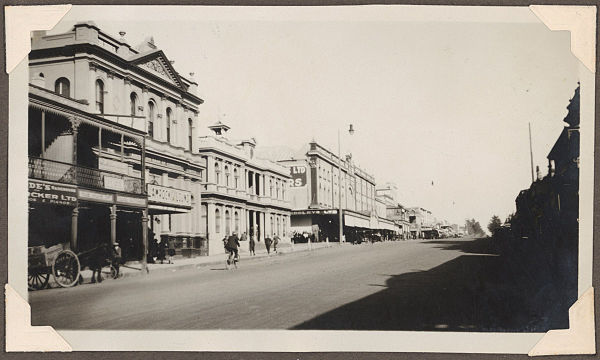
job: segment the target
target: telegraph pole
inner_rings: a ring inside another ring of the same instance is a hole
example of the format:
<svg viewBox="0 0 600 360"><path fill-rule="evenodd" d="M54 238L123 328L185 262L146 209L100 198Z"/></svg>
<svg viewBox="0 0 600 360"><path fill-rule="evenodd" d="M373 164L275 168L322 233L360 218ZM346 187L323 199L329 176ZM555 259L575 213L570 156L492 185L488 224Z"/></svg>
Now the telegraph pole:
<svg viewBox="0 0 600 360"><path fill-rule="evenodd" d="M532 184L534 181L534 171L533 160L532 145L531 128L531 124L530 122L528 123L529 127L529 138L530 152L531 170L531 174Z"/></svg>

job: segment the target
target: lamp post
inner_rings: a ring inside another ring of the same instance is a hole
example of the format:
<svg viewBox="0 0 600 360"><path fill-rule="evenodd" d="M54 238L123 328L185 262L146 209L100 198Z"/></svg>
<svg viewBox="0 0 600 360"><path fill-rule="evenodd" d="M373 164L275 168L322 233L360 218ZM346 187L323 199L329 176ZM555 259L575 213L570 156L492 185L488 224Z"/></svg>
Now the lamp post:
<svg viewBox="0 0 600 360"><path fill-rule="evenodd" d="M340 132L338 127L338 186L339 206L338 211L339 233L339 244L342 245L343 233L343 229L342 198L342 178L341 173L342 175L341 166L341 149ZM349 125L348 133L351 135L355 132L352 124Z"/></svg>

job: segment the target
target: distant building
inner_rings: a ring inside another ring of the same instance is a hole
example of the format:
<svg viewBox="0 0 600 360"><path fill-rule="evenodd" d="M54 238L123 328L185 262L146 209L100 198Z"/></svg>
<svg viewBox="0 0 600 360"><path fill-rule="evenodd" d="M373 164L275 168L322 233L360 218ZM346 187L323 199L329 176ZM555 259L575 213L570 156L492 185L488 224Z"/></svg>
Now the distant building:
<svg viewBox="0 0 600 360"><path fill-rule="evenodd" d="M339 199L338 156L313 140L308 145L297 151L279 148L276 152L270 151L270 157L289 168L291 179L289 186L290 197L292 209L291 230L300 233L309 233L320 239L327 237L331 241L339 241ZM384 216L379 216L377 210L374 177L356 165L349 155L341 160L341 197L343 213L343 225L345 233L360 231L379 231L393 233L398 229L393 222L386 219L381 204L379 212Z"/></svg>

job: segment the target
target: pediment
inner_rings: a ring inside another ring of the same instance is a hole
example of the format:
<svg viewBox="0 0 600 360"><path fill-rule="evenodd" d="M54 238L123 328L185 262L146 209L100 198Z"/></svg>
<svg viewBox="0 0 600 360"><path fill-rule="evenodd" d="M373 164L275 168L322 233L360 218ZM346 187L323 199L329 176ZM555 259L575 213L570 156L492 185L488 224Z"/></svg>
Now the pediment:
<svg viewBox="0 0 600 360"><path fill-rule="evenodd" d="M184 88L181 79L170 63L162 51L157 51L134 60L133 63L142 69L147 71L181 88Z"/></svg>

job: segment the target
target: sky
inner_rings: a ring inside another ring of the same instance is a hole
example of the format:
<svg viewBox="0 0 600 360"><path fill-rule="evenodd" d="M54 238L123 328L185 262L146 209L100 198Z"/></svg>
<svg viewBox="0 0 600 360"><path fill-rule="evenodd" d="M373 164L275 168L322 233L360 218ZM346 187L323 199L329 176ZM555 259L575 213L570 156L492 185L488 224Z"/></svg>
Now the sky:
<svg viewBox="0 0 600 360"><path fill-rule="evenodd" d="M528 188L531 182L528 123L531 123L534 162L545 175L547 168L546 156L562 130L566 107L578 83L578 60L570 54L569 32L548 30L527 7L475 7L379 6L303 8L192 7L74 6L58 26L49 33L68 31L78 21L93 21L104 31L118 38L118 31L125 30L128 43L135 46L150 35L174 65L175 69L186 77L191 71L199 85L199 96L206 102L200 106L201 121L208 127L219 119L229 125L231 138L255 138L260 146L287 146L298 148L313 139L336 152L339 130L343 153L351 152L357 165L375 176L377 183L393 182L399 187L399 202L407 206L420 206L432 211L437 218L460 224L473 217L485 228L493 214L504 218L515 210L514 200L520 190ZM356 132L351 137L346 130L351 123Z"/></svg>

